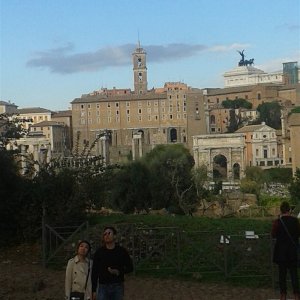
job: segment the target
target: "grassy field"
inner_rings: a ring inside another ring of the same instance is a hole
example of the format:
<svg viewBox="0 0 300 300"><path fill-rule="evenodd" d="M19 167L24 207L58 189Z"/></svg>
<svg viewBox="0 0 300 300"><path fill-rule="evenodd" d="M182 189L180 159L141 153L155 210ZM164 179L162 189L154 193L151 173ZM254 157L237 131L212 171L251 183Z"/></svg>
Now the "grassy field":
<svg viewBox="0 0 300 300"><path fill-rule="evenodd" d="M93 215L88 218L91 225L102 225L126 223L152 227L176 227L186 231L223 231L229 234L243 234L247 230L253 230L257 234L268 234L271 230L272 219L255 219L237 218L233 217L229 218L215 218L201 217L179 216L166 215L162 216L158 215L113 215L105 216Z"/></svg>

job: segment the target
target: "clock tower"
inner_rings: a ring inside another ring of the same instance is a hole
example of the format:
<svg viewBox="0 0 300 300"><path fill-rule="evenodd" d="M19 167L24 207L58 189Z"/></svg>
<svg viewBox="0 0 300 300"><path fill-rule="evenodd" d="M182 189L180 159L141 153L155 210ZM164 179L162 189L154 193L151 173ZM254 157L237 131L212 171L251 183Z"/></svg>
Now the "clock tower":
<svg viewBox="0 0 300 300"><path fill-rule="evenodd" d="M140 47L140 43L139 42L138 46L132 54L133 62L134 83L134 92L137 94L143 94L147 92L147 76L146 57L146 53L143 48Z"/></svg>

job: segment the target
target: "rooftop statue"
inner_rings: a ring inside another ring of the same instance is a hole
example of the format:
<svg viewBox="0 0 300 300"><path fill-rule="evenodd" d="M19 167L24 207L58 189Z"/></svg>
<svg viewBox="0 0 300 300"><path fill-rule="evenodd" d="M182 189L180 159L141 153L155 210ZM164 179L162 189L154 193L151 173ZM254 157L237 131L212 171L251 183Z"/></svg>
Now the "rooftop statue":
<svg viewBox="0 0 300 300"><path fill-rule="evenodd" d="M238 64L238 66L246 66L254 64L254 58L247 60L245 60L245 56L244 51L246 50L239 51L238 49L237 51L241 56L242 57Z"/></svg>

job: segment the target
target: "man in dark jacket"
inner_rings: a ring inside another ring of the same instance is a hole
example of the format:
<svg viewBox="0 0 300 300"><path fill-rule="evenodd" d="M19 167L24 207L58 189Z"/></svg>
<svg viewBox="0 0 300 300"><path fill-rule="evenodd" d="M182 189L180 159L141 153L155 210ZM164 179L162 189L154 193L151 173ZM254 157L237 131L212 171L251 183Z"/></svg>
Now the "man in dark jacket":
<svg viewBox="0 0 300 300"><path fill-rule="evenodd" d="M288 202L282 202L280 208L281 214L278 219L273 222L272 231L272 237L276 239L274 248L274 252L273 261L278 264L279 276L279 284L281 296L280 300L285 300L287 296L287 286L286 282L287 272L289 270L291 278L294 295L296 300L300 300L299 295L299 288L297 268L298 254L298 239L300 235L300 228L298 219L290 215L290 207Z"/></svg>
<svg viewBox="0 0 300 300"><path fill-rule="evenodd" d="M96 251L93 259L92 276L92 284L93 300L96 300L96 290L98 285L98 295L97 300L122 300L124 293L124 274L134 271L132 261L126 249L116 244L116 235L117 233L115 228L109 226L104 228L103 235L103 246Z"/></svg>

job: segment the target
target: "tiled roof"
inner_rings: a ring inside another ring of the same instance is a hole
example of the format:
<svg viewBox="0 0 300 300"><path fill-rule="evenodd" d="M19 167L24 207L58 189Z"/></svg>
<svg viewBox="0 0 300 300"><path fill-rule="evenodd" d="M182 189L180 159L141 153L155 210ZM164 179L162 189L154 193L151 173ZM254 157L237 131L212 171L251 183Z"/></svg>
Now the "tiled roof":
<svg viewBox="0 0 300 300"><path fill-rule="evenodd" d="M248 125L241 128L234 132L238 133L251 132L252 132L256 131L264 127L268 127L272 129L272 128L264 124L259 124L257 125Z"/></svg>
<svg viewBox="0 0 300 300"><path fill-rule="evenodd" d="M87 103L98 102L119 101L123 101L138 100L136 101L143 100L167 99L167 94L165 93L156 93L150 92L146 94L140 94L120 95L114 95L110 96L102 95L84 95L80 98L76 98L71 102L72 104L77 103Z"/></svg>
<svg viewBox="0 0 300 300"><path fill-rule="evenodd" d="M17 111L16 112L20 114L24 114L37 113L51 113L51 111L47 109L38 107L33 107L29 108L25 108L17 109Z"/></svg>

